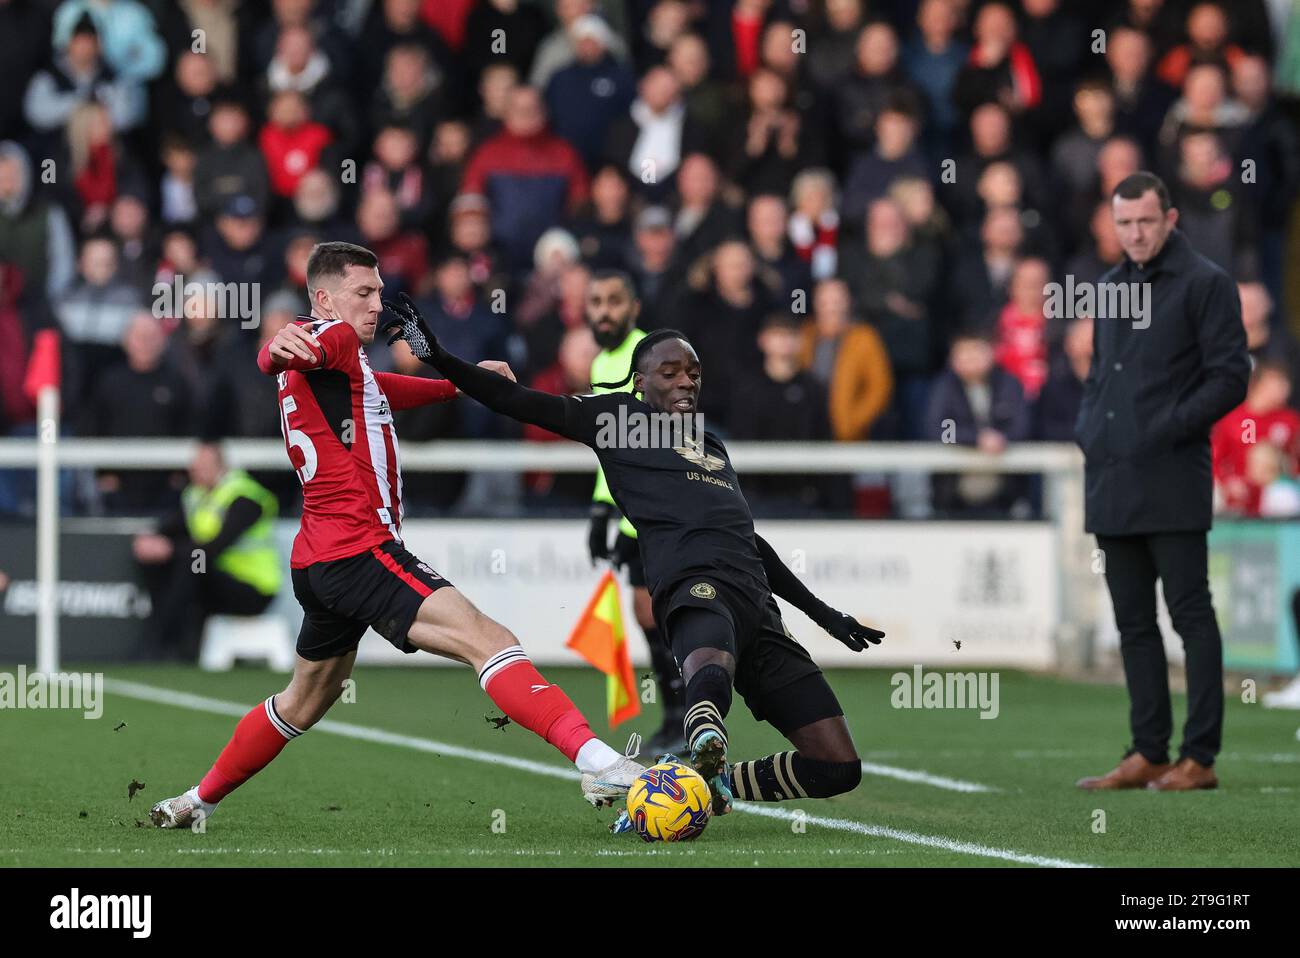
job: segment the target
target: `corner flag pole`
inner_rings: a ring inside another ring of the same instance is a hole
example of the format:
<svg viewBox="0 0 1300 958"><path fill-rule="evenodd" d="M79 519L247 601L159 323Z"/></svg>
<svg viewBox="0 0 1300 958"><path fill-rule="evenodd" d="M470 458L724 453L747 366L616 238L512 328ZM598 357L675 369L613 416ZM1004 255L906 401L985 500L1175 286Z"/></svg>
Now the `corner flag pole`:
<svg viewBox="0 0 1300 958"><path fill-rule="evenodd" d="M58 609L57 602L58 574L58 473L57 457L59 390L57 386L44 386L38 395L38 410L37 523L37 572L38 594L37 633L37 671L46 674L57 672L59 667Z"/></svg>
<svg viewBox="0 0 1300 958"><path fill-rule="evenodd" d="M58 448L60 408L60 362L58 333L51 331L42 331L36 335L24 385L27 394L35 399L37 410L37 489L36 568L38 589L36 667L38 672L51 674L59 670L58 575L59 498L58 493Z"/></svg>

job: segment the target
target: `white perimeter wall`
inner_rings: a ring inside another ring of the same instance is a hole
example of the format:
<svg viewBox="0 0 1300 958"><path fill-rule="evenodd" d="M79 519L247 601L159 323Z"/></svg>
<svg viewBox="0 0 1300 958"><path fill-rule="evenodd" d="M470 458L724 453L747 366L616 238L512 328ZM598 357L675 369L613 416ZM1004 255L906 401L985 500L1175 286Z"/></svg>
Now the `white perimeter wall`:
<svg viewBox="0 0 1300 958"><path fill-rule="evenodd" d="M930 666L962 669L970 665L1048 668L1055 662L1053 639L1060 612L1056 533L1047 523L851 522L763 521L757 527L814 592L831 605L887 632L885 643L864 654L854 654L822 632L801 613L782 603L788 627L822 665ZM581 664L563 645L601 575L587 557L585 520L410 520L404 527L405 546L450 580L481 609L513 630L538 664ZM403 656L371 631L363 641L358 658L364 662L435 663L430 655ZM631 637L634 663L647 664L648 654L631 613L630 592L624 588L625 620ZM287 587L276 607L297 628L301 615ZM297 523L280 523L285 555Z"/></svg>

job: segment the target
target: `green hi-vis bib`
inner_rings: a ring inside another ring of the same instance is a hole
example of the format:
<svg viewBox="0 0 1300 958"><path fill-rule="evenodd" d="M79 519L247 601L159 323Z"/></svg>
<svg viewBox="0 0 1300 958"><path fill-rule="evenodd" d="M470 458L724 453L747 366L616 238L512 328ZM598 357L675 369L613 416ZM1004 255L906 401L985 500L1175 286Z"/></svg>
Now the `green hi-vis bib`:
<svg viewBox="0 0 1300 958"><path fill-rule="evenodd" d="M280 557L274 541L274 520L278 513L278 503L274 495L241 470L230 470L212 490L206 490L194 485L188 486L182 494L182 503L188 531L195 544L200 546L216 537L222 528L229 505L238 498L247 498L257 503L262 509L261 518L215 560L217 568L265 595L275 595L283 583Z"/></svg>
<svg viewBox="0 0 1300 958"><path fill-rule="evenodd" d="M627 376L636 344L648 334L634 327L621 344L614 349L600 352L592 363L591 382L616 382ZM614 504L602 470L598 466L593 501ZM637 536L636 530L626 517L621 517L619 531L633 539ZM597 394L618 391L631 392L633 388L630 380L627 385L618 390L592 388Z"/></svg>

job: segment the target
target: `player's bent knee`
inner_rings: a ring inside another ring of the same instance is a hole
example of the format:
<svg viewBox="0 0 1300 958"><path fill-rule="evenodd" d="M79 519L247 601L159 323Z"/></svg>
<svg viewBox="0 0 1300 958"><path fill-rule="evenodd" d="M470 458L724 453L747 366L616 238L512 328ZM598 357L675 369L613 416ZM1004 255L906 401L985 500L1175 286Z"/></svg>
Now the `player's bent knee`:
<svg viewBox="0 0 1300 958"><path fill-rule="evenodd" d="M332 668L314 668L296 673L285 690L275 696L276 708L284 720L303 732L320 721L342 694L346 675L340 676L337 670Z"/></svg>
<svg viewBox="0 0 1300 958"><path fill-rule="evenodd" d="M460 638L461 647L466 659L472 663L481 662L507 648L521 644L517 638L509 629L490 617L475 609L467 627Z"/></svg>
<svg viewBox="0 0 1300 958"><path fill-rule="evenodd" d="M513 632L505 626L483 613L479 613L480 620L478 633L487 650L494 652L507 647L521 644Z"/></svg>
<svg viewBox="0 0 1300 958"><path fill-rule="evenodd" d="M712 648L697 648L688 654L680 666L684 679L689 683L694 676L705 669L715 667L720 669L730 677L735 673L735 659L732 654L724 650Z"/></svg>
<svg viewBox="0 0 1300 958"><path fill-rule="evenodd" d="M801 783L810 798L827 798L853 791L861 782L862 770L860 761L831 762L803 759L800 764L800 777Z"/></svg>
<svg viewBox="0 0 1300 958"><path fill-rule="evenodd" d="M319 722L342 694L342 684L338 683L337 688L315 687L303 690L291 687L276 697L276 707L285 720L299 730L305 731Z"/></svg>

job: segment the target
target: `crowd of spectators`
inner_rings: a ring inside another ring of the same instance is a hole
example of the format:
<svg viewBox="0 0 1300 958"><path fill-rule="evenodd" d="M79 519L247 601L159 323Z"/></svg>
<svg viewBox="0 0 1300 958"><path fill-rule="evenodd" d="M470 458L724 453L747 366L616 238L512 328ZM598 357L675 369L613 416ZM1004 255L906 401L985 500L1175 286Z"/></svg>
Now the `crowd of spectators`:
<svg viewBox="0 0 1300 958"><path fill-rule="evenodd" d="M34 410L21 382L35 334L50 327L62 335L64 430L78 436L276 437L280 431L273 384L254 365L257 347L307 308L304 264L314 242L351 239L376 251L387 293L409 292L447 347L470 358L507 358L522 380L553 391L585 390L594 345L583 323L583 289L592 269L626 269L642 301L641 327L683 329L704 361L703 410L712 427L735 439L956 441L995 454L1012 442L1070 439L1091 351L1092 320L1048 316L1047 283L1095 281L1121 257L1108 211L1112 186L1143 167L1166 178L1188 239L1241 283L1244 321L1261 367L1247 403L1287 433L1287 453L1269 461L1284 478L1294 472L1296 426L1276 409L1297 404L1300 353L1287 318L1285 255L1300 182L1300 7L1269 0L603 0L0 0L0 436L34 433ZM870 479L774 476L753 481L753 497L797 510L888 514L894 506ZM128 514L163 510L174 477L102 472L70 492L73 509ZM1021 477L936 477L932 507L943 514L1006 514L1034 498ZM398 414L402 441L518 437L518 429L468 402ZM1267 463L1223 453L1221 489L1232 508L1258 509ZM463 477L419 477L410 507L451 508L467 493ZM585 499L565 482L533 475L525 486L533 506ZM28 484L0 474L0 512L30 508ZM430 375L403 350L375 344L372 365ZM174 284L208 292L233 283L248 296L158 296Z"/></svg>

